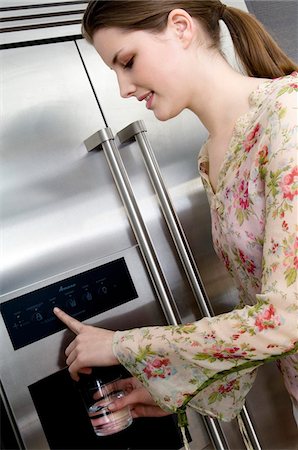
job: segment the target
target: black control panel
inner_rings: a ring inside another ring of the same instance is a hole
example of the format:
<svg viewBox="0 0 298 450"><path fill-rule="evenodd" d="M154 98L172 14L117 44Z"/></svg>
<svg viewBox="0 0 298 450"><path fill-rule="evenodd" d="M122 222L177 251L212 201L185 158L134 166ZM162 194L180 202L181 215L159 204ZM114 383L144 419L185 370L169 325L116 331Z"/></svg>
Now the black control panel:
<svg viewBox="0 0 298 450"><path fill-rule="evenodd" d="M53 309L56 305L72 316L81 321L113 308L138 297L124 258L120 258L104 265L84 272L13 299L0 305L2 315L14 348L16 350L48 336L66 327L56 317L53 313Z"/></svg>

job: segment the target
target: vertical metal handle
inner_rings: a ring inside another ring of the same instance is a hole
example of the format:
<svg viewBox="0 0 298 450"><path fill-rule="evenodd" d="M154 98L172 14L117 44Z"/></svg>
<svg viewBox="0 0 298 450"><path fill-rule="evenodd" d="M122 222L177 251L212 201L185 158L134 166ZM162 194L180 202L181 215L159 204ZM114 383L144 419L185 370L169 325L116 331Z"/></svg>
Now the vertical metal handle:
<svg viewBox="0 0 298 450"><path fill-rule="evenodd" d="M168 323L175 325L181 322L181 318L170 289L159 262L150 237L142 217L125 168L121 156L115 143L113 134L110 128L105 128L97 132L91 136L85 141L85 145L88 151L92 151L96 148L101 147L105 155L123 203L143 257L160 304Z"/></svg>
<svg viewBox="0 0 298 450"><path fill-rule="evenodd" d="M214 316L213 310L203 285L200 275L179 219L176 213L166 188L160 171L158 163L146 134L147 129L143 121L135 121L116 134L122 145L135 139L141 150L147 171L160 204L161 209L164 216L184 269L193 292L201 312L203 316L210 317ZM261 450L261 446L249 415L245 406L242 409L241 415L246 433L250 440L252 445L255 450ZM217 435L217 430L221 431L219 423L214 420L209 418L211 422L207 426L210 434L219 445L217 448L221 448L220 436Z"/></svg>
<svg viewBox="0 0 298 450"><path fill-rule="evenodd" d="M198 305L203 316L210 317L214 315L213 310L206 293L192 253L182 227L169 196L166 188L156 159L149 141L145 133L147 131L143 121L138 121L129 125L129 126L117 133L119 140L122 144L126 143L132 140L136 140L141 150L145 165L160 204L161 209L167 224L181 261Z"/></svg>

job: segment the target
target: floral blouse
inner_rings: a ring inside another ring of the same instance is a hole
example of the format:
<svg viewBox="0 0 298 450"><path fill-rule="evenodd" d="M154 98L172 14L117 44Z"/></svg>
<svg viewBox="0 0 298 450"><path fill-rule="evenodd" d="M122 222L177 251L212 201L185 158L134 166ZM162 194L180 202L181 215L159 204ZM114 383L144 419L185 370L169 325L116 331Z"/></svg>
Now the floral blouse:
<svg viewBox="0 0 298 450"><path fill-rule="evenodd" d="M184 325L147 327L116 332L113 346L115 355L124 366L142 382L163 409L175 412L187 404L203 414L227 421L238 415L256 376L256 368L266 362L280 358L281 369L286 379L286 386L292 396L298 401L298 291L297 287L298 251L297 219L298 215L298 73L264 82L249 96L250 110L235 123L233 135L220 172L217 189L214 193L208 178L208 141L203 147L199 156L199 169L211 208L213 242L216 251L237 285L240 302L239 307L230 312Z"/></svg>

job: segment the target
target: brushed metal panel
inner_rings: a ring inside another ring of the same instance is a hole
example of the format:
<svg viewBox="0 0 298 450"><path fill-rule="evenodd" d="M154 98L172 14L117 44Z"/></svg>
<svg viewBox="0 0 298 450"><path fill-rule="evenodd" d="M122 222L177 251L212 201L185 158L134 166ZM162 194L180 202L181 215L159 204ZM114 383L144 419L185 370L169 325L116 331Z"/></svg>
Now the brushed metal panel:
<svg viewBox="0 0 298 450"><path fill-rule="evenodd" d="M0 45L5 45L14 44L22 42L32 41L44 39L60 38L70 36L76 36L81 34L81 28L79 24L74 24L76 25L61 26L46 28L39 29L25 30L15 32L3 33L0 34Z"/></svg>
<svg viewBox="0 0 298 450"><path fill-rule="evenodd" d="M73 3L73 0L38 0L1 0L0 3L0 7L16 7L20 8L24 6L29 7L27 6L33 5L37 7L38 7L38 11L44 7L40 8L41 3L42 4L55 9L61 9L61 5L57 5L57 3L64 4L62 8L72 8L75 6L70 4ZM83 1L76 1L75 4L76 3L75 7L82 6L86 5L87 1L81 0ZM69 3L69 5L66 4Z"/></svg>
<svg viewBox="0 0 298 450"><path fill-rule="evenodd" d="M74 42L34 47L5 50L1 51L2 80L1 173L1 216L2 238L1 294L15 290L120 250L135 244L131 231L103 154L99 151L89 155L82 143L94 130L106 127L89 84Z"/></svg>
<svg viewBox="0 0 298 450"><path fill-rule="evenodd" d="M81 31L80 21L87 2L54 2L51 0L45 0L45 2L35 1L13 1L0 0L0 8L8 8L8 10L1 11L1 16L4 21L1 22L0 45L4 45L36 40L54 38L58 38L76 35L80 35ZM44 14L49 16L45 17L37 17ZM14 20L5 21L9 18Z"/></svg>
<svg viewBox="0 0 298 450"><path fill-rule="evenodd" d="M75 20L82 20L82 15L81 13L69 15L63 15L63 12L61 12L61 15L52 17L35 18L34 15L22 20L12 20L1 23L1 30L3 30L14 27L24 27L40 25L41 27L49 24L53 24L59 22L65 22Z"/></svg>
<svg viewBox="0 0 298 450"><path fill-rule="evenodd" d="M80 11L85 9L87 4L86 2L81 2L78 4L68 4L66 3L58 6L52 5L47 1L42 4L47 6L41 6L41 1L37 2L35 6L33 2L30 1L26 7L27 8L22 8L24 5L24 1L19 5L14 2L10 0L6 1L4 0L0 0L0 8L9 8L14 7L14 9L1 10L1 18L15 17L24 16L33 16L39 14L59 13L59 15L63 12L71 12Z"/></svg>
<svg viewBox="0 0 298 450"><path fill-rule="evenodd" d="M67 330L63 330L20 349L14 351L1 315L0 318L0 377L23 439L27 448L39 450L49 448L31 397L28 390L28 386L65 367L65 361L64 350L73 338L73 334ZM124 257L138 295L136 299L86 320L85 323L112 329L124 329L131 327L158 324L163 325L165 321L162 310L156 299L138 248L135 246L85 265L39 282L13 293L1 297L0 301L6 301L34 290L107 263L120 257Z"/></svg>

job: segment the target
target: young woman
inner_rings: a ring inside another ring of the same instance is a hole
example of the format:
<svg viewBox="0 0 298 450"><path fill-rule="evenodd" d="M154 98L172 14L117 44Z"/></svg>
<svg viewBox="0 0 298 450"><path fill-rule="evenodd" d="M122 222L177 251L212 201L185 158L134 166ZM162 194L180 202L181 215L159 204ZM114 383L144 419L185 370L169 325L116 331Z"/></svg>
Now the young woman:
<svg viewBox="0 0 298 450"><path fill-rule="evenodd" d="M107 65L116 72L121 94L124 98L134 96L163 121L174 117L186 108L194 112L208 130L210 136L199 154L199 170L210 202L214 247L238 286L240 303L239 309L211 318L204 318L194 323L180 326L152 327L115 332L84 325L56 309L55 314L78 335L66 349L67 361L72 377L77 380L80 372L89 372L92 366L123 364L135 378L129 380L132 392L113 407L122 407L124 402L132 405L135 417L142 415L161 415L175 411L188 404L201 413L227 421L238 415L256 376L256 368L267 361L278 360L295 409L298 403L298 303L297 280L298 256L297 219L298 181L297 148L297 114L298 88L297 65L286 56L255 18L241 10L223 5L220 1L187 0L105 1L98 0L89 2L83 21L84 33ZM220 20L226 23L245 75L233 69L220 51Z"/></svg>

